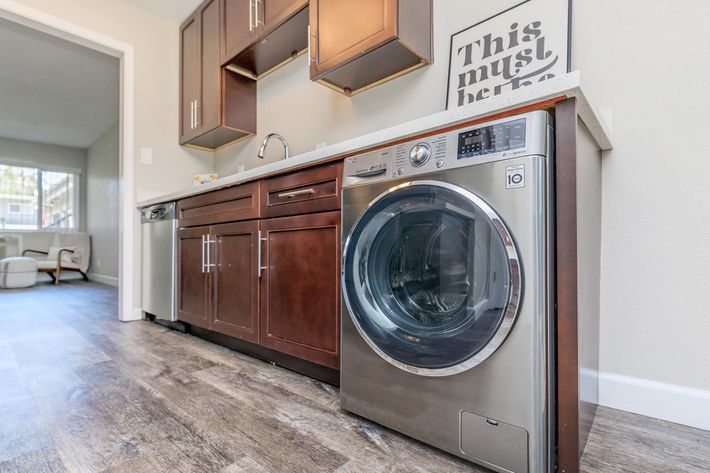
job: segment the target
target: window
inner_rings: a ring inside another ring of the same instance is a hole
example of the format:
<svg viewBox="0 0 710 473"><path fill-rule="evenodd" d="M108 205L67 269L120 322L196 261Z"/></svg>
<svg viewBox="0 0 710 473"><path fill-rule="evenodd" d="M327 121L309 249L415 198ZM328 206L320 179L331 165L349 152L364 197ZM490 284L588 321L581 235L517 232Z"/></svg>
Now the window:
<svg viewBox="0 0 710 473"><path fill-rule="evenodd" d="M0 164L0 229L11 230L70 229L78 229L79 188L79 174L73 171L63 171L47 170L31 167Z"/></svg>
<svg viewBox="0 0 710 473"><path fill-rule="evenodd" d="M76 193L76 174L63 172L42 172L42 228L54 228L67 229L76 228L76 203L75 199Z"/></svg>

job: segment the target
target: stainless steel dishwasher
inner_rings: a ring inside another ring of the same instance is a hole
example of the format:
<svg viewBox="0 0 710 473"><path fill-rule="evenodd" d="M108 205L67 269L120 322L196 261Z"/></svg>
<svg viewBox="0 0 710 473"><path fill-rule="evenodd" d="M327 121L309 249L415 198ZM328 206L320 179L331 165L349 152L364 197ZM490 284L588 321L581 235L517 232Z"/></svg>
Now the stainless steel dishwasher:
<svg viewBox="0 0 710 473"><path fill-rule="evenodd" d="M156 318L171 321L177 321L176 303L177 273L176 262L177 258L176 243L177 223L175 202L148 207L141 210L142 236L142 308L144 312Z"/></svg>

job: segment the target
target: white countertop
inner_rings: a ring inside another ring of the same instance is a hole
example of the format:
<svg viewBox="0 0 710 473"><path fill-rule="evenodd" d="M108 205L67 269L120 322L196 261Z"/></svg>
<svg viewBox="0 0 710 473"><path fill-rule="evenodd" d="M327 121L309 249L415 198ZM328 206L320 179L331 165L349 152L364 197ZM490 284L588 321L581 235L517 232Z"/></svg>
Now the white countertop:
<svg viewBox="0 0 710 473"><path fill-rule="evenodd" d="M386 143L432 130L530 105L559 97L576 98L578 114L596 140L602 150L612 149L611 138L608 129L582 91L580 73L576 71L560 77L551 79L459 108L444 111L420 118L398 125L282 160L218 179L210 183L143 201L137 203L138 208L175 200L255 180L264 176L282 173L290 169L317 163Z"/></svg>

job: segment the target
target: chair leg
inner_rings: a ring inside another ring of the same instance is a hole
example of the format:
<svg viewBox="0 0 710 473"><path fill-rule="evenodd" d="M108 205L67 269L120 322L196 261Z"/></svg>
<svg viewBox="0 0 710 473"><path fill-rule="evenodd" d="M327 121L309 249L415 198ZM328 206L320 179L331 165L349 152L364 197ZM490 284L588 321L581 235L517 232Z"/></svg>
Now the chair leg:
<svg viewBox="0 0 710 473"><path fill-rule="evenodd" d="M52 281L52 283L55 283L56 279L54 273L52 272L47 272L46 275L47 273L50 277Z"/></svg>
<svg viewBox="0 0 710 473"><path fill-rule="evenodd" d="M61 267L58 267L56 271L55 285L59 285L60 283L60 281Z"/></svg>
<svg viewBox="0 0 710 473"><path fill-rule="evenodd" d="M89 280L88 275L82 271L79 271L82 276L84 281L88 282Z"/></svg>

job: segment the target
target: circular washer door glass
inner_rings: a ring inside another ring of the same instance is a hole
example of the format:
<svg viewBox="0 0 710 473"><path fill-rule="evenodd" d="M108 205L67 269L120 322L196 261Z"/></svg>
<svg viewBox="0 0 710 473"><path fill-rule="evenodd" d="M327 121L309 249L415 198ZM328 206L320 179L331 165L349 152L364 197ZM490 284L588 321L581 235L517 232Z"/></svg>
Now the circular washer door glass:
<svg viewBox="0 0 710 473"><path fill-rule="evenodd" d="M512 327L520 301L521 289L520 265L512 238L502 221L488 204L474 194L454 185L432 181L414 181L394 188L377 198L356 222L346 242L343 277L343 290L350 314L358 330L368 344L388 362L405 370L422 375L440 376L458 373L481 363L499 347Z"/></svg>

